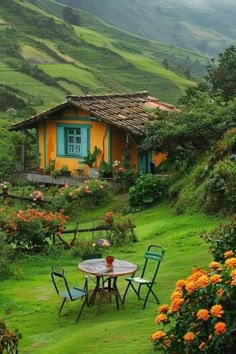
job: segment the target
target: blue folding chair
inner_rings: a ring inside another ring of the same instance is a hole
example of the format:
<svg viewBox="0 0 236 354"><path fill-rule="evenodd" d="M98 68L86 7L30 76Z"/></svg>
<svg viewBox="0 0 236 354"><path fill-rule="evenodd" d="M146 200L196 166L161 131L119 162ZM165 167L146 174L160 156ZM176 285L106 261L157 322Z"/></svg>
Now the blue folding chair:
<svg viewBox="0 0 236 354"><path fill-rule="evenodd" d="M66 300L73 301L80 299L84 297L84 300L82 304L77 318L76 323L78 322L81 315L84 307L87 300L88 292L84 289L79 288L75 287L69 287L68 283L64 274L64 270L57 271L53 269L52 268L51 276L55 289L57 293L62 299L62 303L59 310L58 315L59 316L63 308L66 301Z"/></svg>
<svg viewBox="0 0 236 354"><path fill-rule="evenodd" d="M124 304L127 293L129 289L133 289L139 300L143 300L144 300L143 309L145 309L150 294L152 294L154 298L156 303L159 304L159 300L153 289L153 285L156 284L156 279L159 268L165 252L163 248L159 246L154 245L150 245L144 255L144 265L140 277L137 277L134 273L131 277L125 278L128 283L125 292L123 296L123 304ZM142 299L141 296L142 288L147 288L146 296Z"/></svg>

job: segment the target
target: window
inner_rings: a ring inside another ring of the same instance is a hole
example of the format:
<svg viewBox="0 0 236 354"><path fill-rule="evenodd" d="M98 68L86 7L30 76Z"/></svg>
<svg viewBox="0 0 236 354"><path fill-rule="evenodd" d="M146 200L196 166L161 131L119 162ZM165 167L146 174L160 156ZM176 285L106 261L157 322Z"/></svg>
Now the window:
<svg viewBox="0 0 236 354"><path fill-rule="evenodd" d="M57 155L59 156L86 157L89 149L89 131L90 125L84 125L58 124L57 127Z"/></svg>

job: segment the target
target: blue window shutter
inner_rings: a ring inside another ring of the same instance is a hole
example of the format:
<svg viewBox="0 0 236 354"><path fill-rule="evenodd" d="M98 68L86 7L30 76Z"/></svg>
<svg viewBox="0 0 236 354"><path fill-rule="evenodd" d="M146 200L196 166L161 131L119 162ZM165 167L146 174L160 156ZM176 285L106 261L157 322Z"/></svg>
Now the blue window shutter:
<svg viewBox="0 0 236 354"><path fill-rule="evenodd" d="M87 128L82 127L81 130L81 155L82 157L86 157L88 152L88 135L89 129Z"/></svg>
<svg viewBox="0 0 236 354"><path fill-rule="evenodd" d="M60 155L65 155L65 136L64 127L62 126L57 126L57 154Z"/></svg>

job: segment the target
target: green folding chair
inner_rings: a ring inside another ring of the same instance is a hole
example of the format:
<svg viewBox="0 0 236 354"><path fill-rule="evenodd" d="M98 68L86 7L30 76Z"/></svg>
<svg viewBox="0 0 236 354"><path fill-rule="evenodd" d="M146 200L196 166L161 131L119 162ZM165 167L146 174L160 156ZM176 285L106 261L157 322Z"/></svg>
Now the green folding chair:
<svg viewBox="0 0 236 354"><path fill-rule="evenodd" d="M62 303L59 310L58 315L59 316L63 308L66 301L66 300L73 301L80 299L84 297L84 300L82 304L77 318L76 323L78 322L83 310L85 304L87 300L88 292L84 289L79 288L75 287L69 287L67 280L64 274L64 270L57 271L53 269L52 268L51 276L56 292L62 299Z"/></svg>
<svg viewBox="0 0 236 354"><path fill-rule="evenodd" d="M144 300L143 309L145 309L150 294L152 294L154 298L156 303L159 304L159 300L153 289L154 284L156 284L156 279L159 268L165 252L163 248L159 246L154 245L150 245L144 255L144 265L140 277L137 277L134 273L131 277L125 278L128 283L125 292L123 296L123 304L124 304L127 293L129 289L133 289L139 300ZM146 294L144 298L145 299L141 298L142 288L146 287Z"/></svg>

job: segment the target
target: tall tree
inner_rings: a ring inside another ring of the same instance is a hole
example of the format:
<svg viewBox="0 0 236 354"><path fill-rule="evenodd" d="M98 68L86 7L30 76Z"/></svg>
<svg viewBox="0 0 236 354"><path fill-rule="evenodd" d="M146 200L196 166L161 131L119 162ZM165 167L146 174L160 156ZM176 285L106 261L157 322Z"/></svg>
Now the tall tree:
<svg viewBox="0 0 236 354"><path fill-rule="evenodd" d="M218 60L212 59L210 64L207 66L208 74L207 80L212 86L213 91L220 90L226 100L229 100L236 97L236 46L230 46L232 47L226 48L224 52L219 54Z"/></svg>

